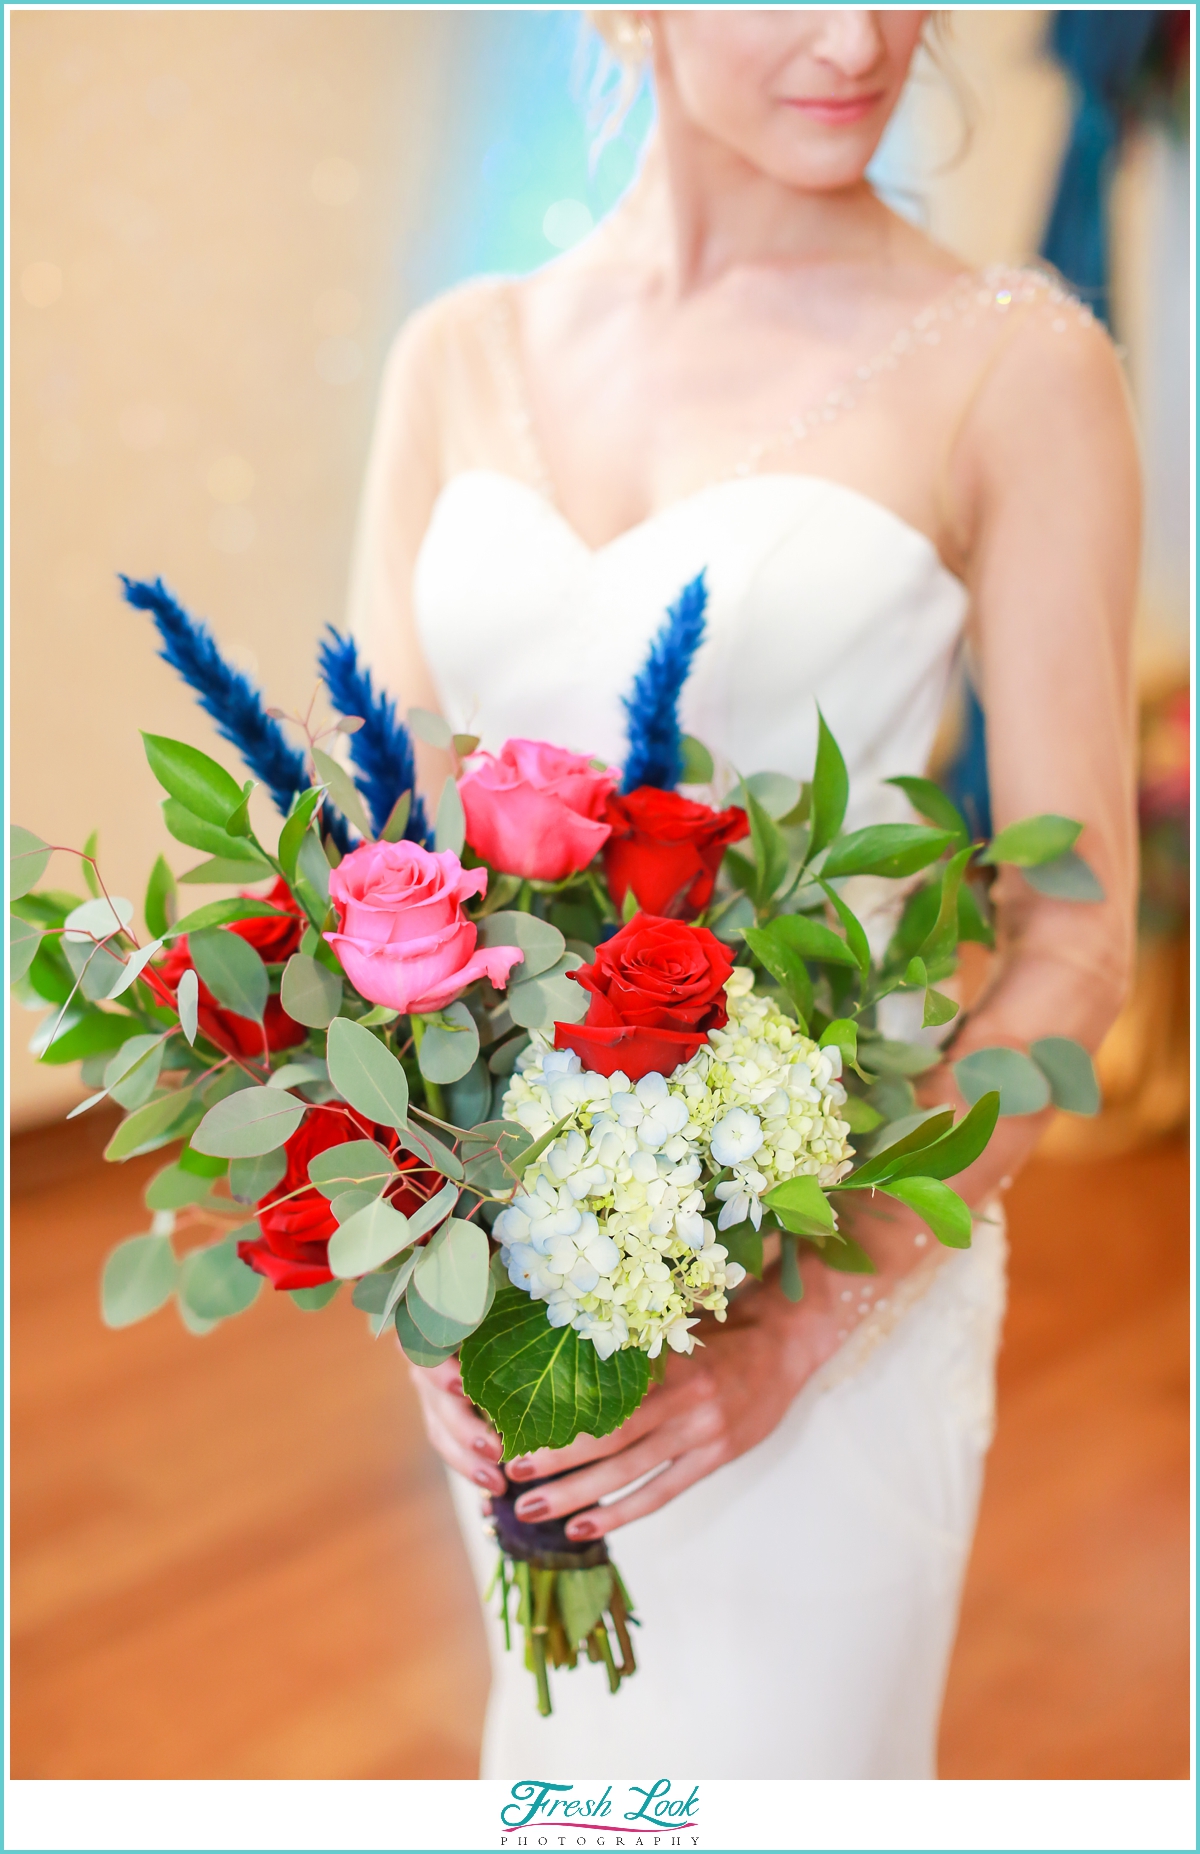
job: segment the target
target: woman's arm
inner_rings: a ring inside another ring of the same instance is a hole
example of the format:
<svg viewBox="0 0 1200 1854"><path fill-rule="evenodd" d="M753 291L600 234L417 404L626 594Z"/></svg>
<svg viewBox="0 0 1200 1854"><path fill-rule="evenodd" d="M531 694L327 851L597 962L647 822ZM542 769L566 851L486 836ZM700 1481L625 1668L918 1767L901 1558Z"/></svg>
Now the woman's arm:
<svg viewBox="0 0 1200 1854"><path fill-rule="evenodd" d="M1057 812L1085 822L1080 849L1105 885L1104 904L1071 904L1039 895L1016 870L1006 869L995 887L999 946L989 982L954 1040L953 1057L996 1042L1024 1048L1041 1035L1065 1035L1096 1049L1121 1004L1133 957L1136 866L1130 637L1139 547L1139 473L1124 385L1111 345L1099 329L1070 318L1061 332L1039 305L1007 342L961 430L950 477L961 512L989 734L989 766L996 827L1036 812ZM862 1318L859 1286L811 1257L802 1264L806 1293L800 1306L786 1301L775 1278L739 1295L728 1320L691 1359L668 1358L666 1380L616 1434L510 1465L513 1480L578 1469L524 1497L517 1510L526 1519L575 1514L568 1531L582 1539L613 1531L654 1509L770 1434L802 1386ZM499 1492L499 1441L464 1399L453 1364L414 1374L439 1448L452 1465ZM853 1229L877 1262L869 1299L876 1307L932 1249L915 1216L879 1199L853 1216ZM978 1206L1016 1171L1045 1130L1048 1112L1001 1122L987 1154L954 1184ZM948 1063L923 1079L922 1098L963 1106ZM643 1488L604 1507L595 1504L656 1467L663 1470Z"/></svg>

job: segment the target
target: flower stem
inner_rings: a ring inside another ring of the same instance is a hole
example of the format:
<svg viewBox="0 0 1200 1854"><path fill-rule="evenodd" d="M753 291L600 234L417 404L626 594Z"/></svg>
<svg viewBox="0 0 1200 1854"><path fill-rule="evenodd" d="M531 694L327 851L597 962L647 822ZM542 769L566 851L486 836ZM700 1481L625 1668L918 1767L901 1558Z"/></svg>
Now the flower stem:
<svg viewBox="0 0 1200 1854"><path fill-rule="evenodd" d="M440 1086L427 1078L422 1070L427 1105L431 1114L444 1121L447 1117L447 1109ZM409 1017L414 1046L420 1066L420 1052L427 1026L422 1016L414 1014Z"/></svg>

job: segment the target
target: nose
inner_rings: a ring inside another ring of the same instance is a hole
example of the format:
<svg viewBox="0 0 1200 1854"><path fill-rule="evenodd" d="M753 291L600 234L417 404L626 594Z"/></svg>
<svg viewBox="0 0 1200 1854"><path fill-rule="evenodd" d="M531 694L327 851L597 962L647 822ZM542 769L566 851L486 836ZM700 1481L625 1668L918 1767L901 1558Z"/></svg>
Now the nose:
<svg viewBox="0 0 1200 1854"><path fill-rule="evenodd" d="M884 50L884 42L876 12L868 9L836 8L825 12L822 28L813 47L814 56L848 78L861 78L872 72L881 61Z"/></svg>

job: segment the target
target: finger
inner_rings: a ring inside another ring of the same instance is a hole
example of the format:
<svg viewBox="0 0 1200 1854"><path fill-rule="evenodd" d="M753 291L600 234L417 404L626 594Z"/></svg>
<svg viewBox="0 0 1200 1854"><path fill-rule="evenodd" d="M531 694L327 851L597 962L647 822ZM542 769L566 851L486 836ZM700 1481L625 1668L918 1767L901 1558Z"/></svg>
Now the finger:
<svg viewBox="0 0 1200 1854"><path fill-rule="evenodd" d="M568 1536L577 1543L606 1535L657 1510L722 1464L726 1457L717 1446L709 1445L686 1452L644 1486L623 1499L606 1506L597 1506L569 1521L567 1527Z"/></svg>
<svg viewBox="0 0 1200 1854"><path fill-rule="evenodd" d="M686 1417L657 1428L646 1438L616 1455L581 1468L562 1479L534 1489L520 1497L515 1509L518 1519L534 1522L579 1512L687 1452L694 1437L688 1438Z"/></svg>
<svg viewBox="0 0 1200 1854"><path fill-rule="evenodd" d="M616 1454L693 1404L696 1394L694 1386L686 1383L673 1387L655 1387L629 1419L616 1430L599 1439L582 1434L566 1447L558 1450L543 1449L519 1458L508 1465L509 1478L515 1482L556 1473Z"/></svg>
<svg viewBox="0 0 1200 1854"><path fill-rule="evenodd" d="M417 1386L427 1424L433 1416L452 1435L461 1447L474 1451L490 1463L498 1462L503 1451L500 1439L490 1424L478 1414L470 1403L440 1386Z"/></svg>
<svg viewBox="0 0 1200 1854"><path fill-rule="evenodd" d="M468 1445L464 1445L458 1438L439 1418L438 1412L427 1419L427 1432L432 1445L447 1465L489 1494L503 1494L505 1490L504 1476L498 1467L484 1460Z"/></svg>

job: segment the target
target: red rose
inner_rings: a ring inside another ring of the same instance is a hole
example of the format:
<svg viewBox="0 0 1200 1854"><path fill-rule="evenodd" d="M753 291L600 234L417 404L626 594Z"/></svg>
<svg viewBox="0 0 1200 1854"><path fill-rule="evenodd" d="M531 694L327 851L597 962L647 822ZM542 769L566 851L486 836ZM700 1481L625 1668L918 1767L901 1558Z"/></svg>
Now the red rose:
<svg viewBox="0 0 1200 1854"><path fill-rule="evenodd" d="M696 916L709 904L725 847L747 836L749 827L746 812L737 806L720 811L686 799L674 792L642 786L630 793L609 795L604 818L612 830L603 852L606 881L614 903L619 911L631 887L640 908L650 914L682 919Z"/></svg>
<svg viewBox="0 0 1200 1854"><path fill-rule="evenodd" d="M709 930L641 913L598 949L594 965L577 967L572 976L593 994L584 1024L555 1024L555 1047L574 1050L588 1069L608 1076L619 1070L635 1081L651 1072L668 1074L698 1051L710 1030L722 1027L727 1020L725 985L734 964L731 952Z"/></svg>
<svg viewBox="0 0 1200 1854"><path fill-rule="evenodd" d="M337 1145L371 1138L390 1152L401 1176L387 1189L388 1198L402 1214L409 1215L444 1185L443 1177L409 1153L400 1158L395 1130L376 1125L347 1107L311 1109L284 1147L288 1165L283 1179L255 1208L262 1237L238 1243L239 1258L273 1283L276 1290L305 1288L325 1284L334 1279L327 1262L328 1240L338 1226L329 1201L309 1180L309 1162L317 1155Z"/></svg>
<svg viewBox="0 0 1200 1854"><path fill-rule="evenodd" d="M263 1055L264 1031L269 1051L284 1050L303 1042L309 1033L286 1014L277 994L267 1000L263 1026L219 1006L209 988L200 980L198 984L198 1027L202 1035L227 1054L257 1056ZM265 900L286 913L276 916L261 916L230 924L224 931L235 933L252 945L266 963L284 963L298 948L303 933L304 915L283 879L279 877ZM158 978L160 995L174 1008L179 978L193 966L186 937L174 943L163 962L145 974L152 984Z"/></svg>

